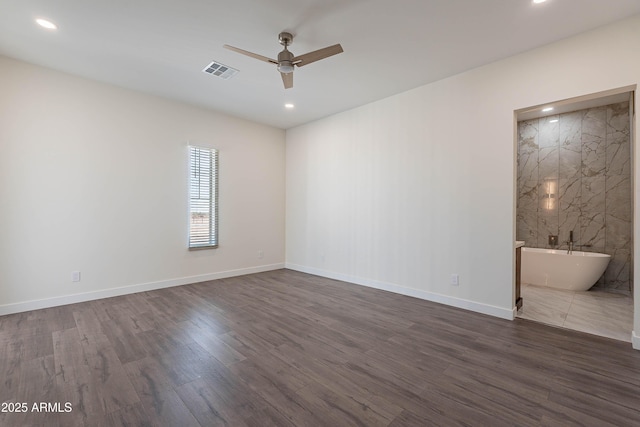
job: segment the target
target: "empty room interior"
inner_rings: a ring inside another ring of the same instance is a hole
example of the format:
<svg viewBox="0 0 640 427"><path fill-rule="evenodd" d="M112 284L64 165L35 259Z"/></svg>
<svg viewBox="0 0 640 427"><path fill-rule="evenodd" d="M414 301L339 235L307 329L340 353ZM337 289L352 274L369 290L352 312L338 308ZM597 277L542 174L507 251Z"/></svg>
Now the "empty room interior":
<svg viewBox="0 0 640 427"><path fill-rule="evenodd" d="M637 86L640 81L640 3L635 0L410 0L394 2L380 0L80 1L0 1L0 425L5 426L411 426L434 425L610 426L640 425L640 295L635 286L640 223Z"/></svg>

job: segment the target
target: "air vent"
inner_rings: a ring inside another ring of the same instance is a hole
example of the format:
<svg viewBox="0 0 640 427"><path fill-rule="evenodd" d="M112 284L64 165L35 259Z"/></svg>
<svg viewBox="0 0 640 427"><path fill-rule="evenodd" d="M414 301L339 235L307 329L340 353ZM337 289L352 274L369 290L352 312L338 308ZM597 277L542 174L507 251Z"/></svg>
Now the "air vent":
<svg viewBox="0 0 640 427"><path fill-rule="evenodd" d="M220 63L213 61L202 71L208 74L214 75L226 80L229 79L239 72L239 70L233 68Z"/></svg>

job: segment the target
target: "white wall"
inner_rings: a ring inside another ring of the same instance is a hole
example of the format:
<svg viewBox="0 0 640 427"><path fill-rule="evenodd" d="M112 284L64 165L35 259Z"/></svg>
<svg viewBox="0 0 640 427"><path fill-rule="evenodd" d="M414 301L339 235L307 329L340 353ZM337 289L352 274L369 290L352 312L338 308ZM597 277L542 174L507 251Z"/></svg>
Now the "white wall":
<svg viewBox="0 0 640 427"><path fill-rule="evenodd" d="M0 314L123 293L282 267L284 263L285 161L285 135L283 131L221 114L83 79L0 56ZM190 251L186 250L187 216L187 145L189 141L220 149L220 246L217 250ZM71 273L74 269L81 271L81 282L71 283ZM264 258L258 259L257 250L264 250Z"/></svg>
<svg viewBox="0 0 640 427"><path fill-rule="evenodd" d="M515 190L514 110L636 84L640 81L640 57L635 53L640 45L640 15L632 19L504 60L303 126L287 130L287 267L405 293L507 318L513 317ZM640 334L640 312L636 298L635 332ZM460 274L460 285L456 287L449 284L450 273ZM635 253L640 255L639 240L636 232ZM640 271L639 256L635 263L635 271ZM636 207L636 225L640 210Z"/></svg>

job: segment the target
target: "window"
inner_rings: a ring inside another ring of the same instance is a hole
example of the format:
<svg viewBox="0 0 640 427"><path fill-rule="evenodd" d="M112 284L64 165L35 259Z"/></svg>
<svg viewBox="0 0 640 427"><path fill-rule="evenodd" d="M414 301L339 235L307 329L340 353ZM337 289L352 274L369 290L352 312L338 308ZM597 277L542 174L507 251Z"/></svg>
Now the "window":
<svg viewBox="0 0 640 427"><path fill-rule="evenodd" d="M190 220L189 229L189 249L199 249L214 248L218 246L218 211L217 207L218 183L218 151L214 149L189 146L189 216Z"/></svg>

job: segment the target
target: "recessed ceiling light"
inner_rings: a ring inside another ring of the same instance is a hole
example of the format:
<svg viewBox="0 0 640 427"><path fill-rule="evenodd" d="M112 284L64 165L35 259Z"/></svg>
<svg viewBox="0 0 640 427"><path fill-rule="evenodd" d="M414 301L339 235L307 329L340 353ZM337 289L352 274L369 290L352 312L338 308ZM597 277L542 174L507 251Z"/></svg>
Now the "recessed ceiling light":
<svg viewBox="0 0 640 427"><path fill-rule="evenodd" d="M296 106L295 105L291 103L287 103L283 106L287 109L292 109Z"/></svg>
<svg viewBox="0 0 640 427"><path fill-rule="evenodd" d="M48 29L53 30L57 29L57 26L55 24L48 20L40 18L39 18L35 20L37 24L38 24L44 28Z"/></svg>
<svg viewBox="0 0 640 427"><path fill-rule="evenodd" d="M559 119L553 119L548 122L552 123L555 123L559 121Z"/></svg>
<svg viewBox="0 0 640 427"><path fill-rule="evenodd" d="M553 107L547 107L543 109L542 108L542 112L548 112L553 110Z"/></svg>
<svg viewBox="0 0 640 427"><path fill-rule="evenodd" d="M547 1L545 0L533 0L533 3L537 4L542 3Z"/></svg>

